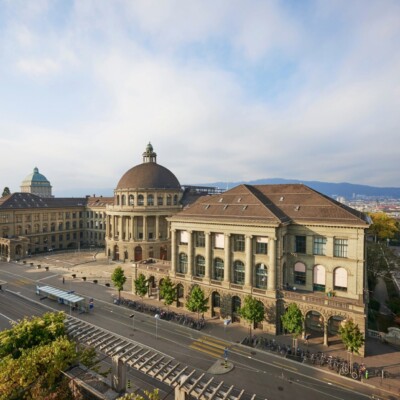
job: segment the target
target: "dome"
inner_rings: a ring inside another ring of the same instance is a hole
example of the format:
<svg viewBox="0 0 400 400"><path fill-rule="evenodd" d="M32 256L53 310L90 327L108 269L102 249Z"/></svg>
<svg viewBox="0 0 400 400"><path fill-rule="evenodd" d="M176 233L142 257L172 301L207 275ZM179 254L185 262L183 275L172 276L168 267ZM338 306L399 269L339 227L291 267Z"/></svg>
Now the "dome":
<svg viewBox="0 0 400 400"><path fill-rule="evenodd" d="M143 154L143 163L133 167L124 174L118 183L117 190L120 189L175 189L180 190L181 188L179 181L171 171L164 167L156 163L156 153L154 153L152 145L149 143L146 148L146 150Z"/></svg>
<svg viewBox="0 0 400 400"><path fill-rule="evenodd" d="M36 166L33 171L34 172L30 174L23 180L22 185L29 185L37 183L43 184L47 184L46 183L50 185L50 183L46 178L44 175L40 174L38 169Z"/></svg>

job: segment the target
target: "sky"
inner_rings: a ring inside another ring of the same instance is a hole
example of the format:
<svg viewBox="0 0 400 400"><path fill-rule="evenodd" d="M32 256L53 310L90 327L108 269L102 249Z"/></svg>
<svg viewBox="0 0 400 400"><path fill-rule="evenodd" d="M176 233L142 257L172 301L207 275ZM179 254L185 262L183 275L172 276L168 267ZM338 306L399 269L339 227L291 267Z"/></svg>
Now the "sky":
<svg viewBox="0 0 400 400"><path fill-rule="evenodd" d="M323 0L319 1L195 0L0 0L0 188L9 187L12 192L20 191L21 181L36 168L53 184L53 194L86 195L99 188L114 189L125 171L142 162L142 154L150 141L157 155L157 162L171 170L182 184L246 181L268 178L282 178L308 181L345 182L384 187L400 187L400 0Z"/></svg>

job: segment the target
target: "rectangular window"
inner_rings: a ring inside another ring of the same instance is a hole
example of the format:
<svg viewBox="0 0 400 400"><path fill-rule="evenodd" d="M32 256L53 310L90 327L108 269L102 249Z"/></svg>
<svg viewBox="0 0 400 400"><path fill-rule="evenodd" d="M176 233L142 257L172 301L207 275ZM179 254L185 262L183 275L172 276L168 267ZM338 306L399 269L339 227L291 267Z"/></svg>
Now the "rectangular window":
<svg viewBox="0 0 400 400"><path fill-rule="evenodd" d="M219 233L215 233L214 236L214 247L220 249L224 249L224 234Z"/></svg>
<svg viewBox="0 0 400 400"><path fill-rule="evenodd" d="M256 254L267 254L268 250L268 238L266 237L257 237L256 242Z"/></svg>
<svg viewBox="0 0 400 400"><path fill-rule="evenodd" d="M295 239L295 253L307 254L306 253L306 236L296 236Z"/></svg>
<svg viewBox="0 0 400 400"><path fill-rule="evenodd" d="M234 251L239 252L244 252L245 250L245 239L244 235L234 235L233 237L233 241Z"/></svg>
<svg viewBox="0 0 400 400"><path fill-rule="evenodd" d="M294 283L296 284L305 285L306 283L306 266L302 263L298 262L300 263L296 263L294 267Z"/></svg>
<svg viewBox="0 0 400 400"><path fill-rule="evenodd" d="M204 232L196 232L196 247L205 247L205 236Z"/></svg>
<svg viewBox="0 0 400 400"><path fill-rule="evenodd" d="M314 247L313 251L314 255L326 255L326 245L327 239L324 237L314 237Z"/></svg>
<svg viewBox="0 0 400 400"><path fill-rule="evenodd" d="M186 231L180 231L180 244L188 244L189 238L189 233Z"/></svg>
<svg viewBox="0 0 400 400"><path fill-rule="evenodd" d="M348 240L346 239L339 239L335 238L334 241L334 256L337 257L346 258L348 253Z"/></svg>

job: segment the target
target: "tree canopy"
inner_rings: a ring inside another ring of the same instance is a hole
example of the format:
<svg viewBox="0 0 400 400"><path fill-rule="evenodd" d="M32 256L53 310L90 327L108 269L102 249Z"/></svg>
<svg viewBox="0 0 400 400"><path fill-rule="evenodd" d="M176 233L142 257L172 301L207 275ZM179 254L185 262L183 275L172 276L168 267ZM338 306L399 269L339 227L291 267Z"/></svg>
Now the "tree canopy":
<svg viewBox="0 0 400 400"><path fill-rule="evenodd" d="M368 213L372 220L372 225L369 227L368 232L374 235L375 241L383 241L394 238L399 231L399 225L397 221L393 218L383 212L379 212L377 213Z"/></svg>
<svg viewBox="0 0 400 400"><path fill-rule="evenodd" d="M148 281L146 278L144 274L140 273L137 279L134 280L135 292L138 295L143 299L143 297L147 294L148 290Z"/></svg>
<svg viewBox="0 0 400 400"><path fill-rule="evenodd" d="M208 304L208 297L206 298L203 290L197 285L195 285L192 289L187 297L186 302L186 307L189 311L193 312L197 312L198 316L198 320L199 318L199 314L207 311L209 307Z"/></svg>
<svg viewBox="0 0 400 400"><path fill-rule="evenodd" d="M144 397L140 394L136 393L128 393L117 399L118 400L158 400L160 399L159 394L159 390L155 388L153 392L152 392L145 390L144 393Z"/></svg>
<svg viewBox="0 0 400 400"><path fill-rule="evenodd" d="M290 303L285 312L281 317L282 325L288 332L293 334L294 338L296 338L302 333L303 329L303 324L304 318L301 312L296 303Z"/></svg>
<svg viewBox="0 0 400 400"><path fill-rule="evenodd" d="M117 267L116 267L112 274L111 279L112 280L114 285L117 289L118 290L119 300L120 298L120 293L123 289L124 284L125 284L127 279L125 275L124 270L119 266Z"/></svg>
<svg viewBox="0 0 400 400"><path fill-rule="evenodd" d="M4 197L11 194L10 189L8 187L4 187L2 195L2 197Z"/></svg>
<svg viewBox="0 0 400 400"><path fill-rule="evenodd" d="M169 276L168 276L164 279L163 279L160 285L160 296L162 297L164 304L168 307L176 300L177 296L177 290L176 286L171 280Z"/></svg>
<svg viewBox="0 0 400 400"><path fill-rule="evenodd" d="M265 316L265 311L263 303L251 296L246 296L244 299L243 306L239 310L239 315L246 320L249 324L250 334L250 339L252 335L252 327L254 327L254 324L258 323L264 320Z"/></svg>
<svg viewBox="0 0 400 400"><path fill-rule="evenodd" d="M350 319L344 321L339 328L339 334L343 343L345 347L350 353L354 353L359 354L359 350L363 345L365 341L364 337L359 328L358 325L353 322L354 321Z"/></svg>

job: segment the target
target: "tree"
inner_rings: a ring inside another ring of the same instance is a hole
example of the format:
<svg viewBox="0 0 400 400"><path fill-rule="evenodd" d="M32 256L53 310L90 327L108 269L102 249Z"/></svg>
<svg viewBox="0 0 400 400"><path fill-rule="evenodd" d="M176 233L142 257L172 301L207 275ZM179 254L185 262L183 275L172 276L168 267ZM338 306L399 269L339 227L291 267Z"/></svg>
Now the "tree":
<svg viewBox="0 0 400 400"><path fill-rule="evenodd" d="M378 277L384 277L394 270L396 265L396 257L391 249L378 243L367 242L367 271L368 285L370 290L373 290L377 282Z"/></svg>
<svg viewBox="0 0 400 400"><path fill-rule="evenodd" d="M285 312L281 317L282 324L283 328L293 335L294 343L298 337L303 331L303 326L304 318L301 312L296 303L290 303Z"/></svg>
<svg viewBox="0 0 400 400"><path fill-rule="evenodd" d="M340 325L339 330L339 334L344 345L348 352L349 352L352 357L353 353L359 354L359 349L363 346L365 341L364 337L359 328L357 324L354 323L352 319L342 321L341 327ZM350 360L350 368L352 365L352 360Z"/></svg>
<svg viewBox="0 0 400 400"><path fill-rule="evenodd" d="M139 295L141 298L143 303L143 297L147 294L148 290L148 280L141 272L136 280L134 280L135 292L135 294Z"/></svg>
<svg viewBox="0 0 400 400"><path fill-rule="evenodd" d="M5 187L3 191L2 196L3 197L7 196L11 194L10 189L7 187Z"/></svg>
<svg viewBox="0 0 400 400"><path fill-rule="evenodd" d="M164 303L167 307L167 308L176 300L177 294L177 289L175 284L173 284L169 276L167 276L162 282L160 285L160 295L163 299Z"/></svg>
<svg viewBox="0 0 400 400"><path fill-rule="evenodd" d="M252 328L255 324L260 322L264 320L265 316L265 311L263 303L249 295L245 297L243 305L239 310L239 315L246 320L249 324L249 334L251 340L252 334Z"/></svg>
<svg viewBox="0 0 400 400"><path fill-rule="evenodd" d="M124 271L120 266L116 268L115 269L112 274L111 278L115 287L116 287L118 291L119 299L120 301L120 293L123 289L123 285L125 284L127 279L125 275Z"/></svg>
<svg viewBox="0 0 400 400"><path fill-rule="evenodd" d="M399 231L399 227L396 220L383 212L376 213L368 213L372 220L372 225L369 227L368 232L374 235L375 241L383 241L394 238Z"/></svg>
<svg viewBox="0 0 400 400"><path fill-rule="evenodd" d="M189 311L193 312L197 312L198 316L198 321L200 317L200 313L203 313L207 311L209 307L208 304L208 298L205 298L205 296L204 292L199 286L195 285L192 289L187 297L186 302L186 307Z"/></svg>
<svg viewBox="0 0 400 400"><path fill-rule="evenodd" d="M118 398L117 400L158 400L160 399L159 394L159 390L155 388L153 392L152 392L145 390L144 392L144 396L141 395L137 393L128 393L123 396Z"/></svg>

